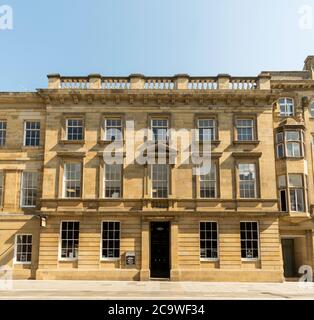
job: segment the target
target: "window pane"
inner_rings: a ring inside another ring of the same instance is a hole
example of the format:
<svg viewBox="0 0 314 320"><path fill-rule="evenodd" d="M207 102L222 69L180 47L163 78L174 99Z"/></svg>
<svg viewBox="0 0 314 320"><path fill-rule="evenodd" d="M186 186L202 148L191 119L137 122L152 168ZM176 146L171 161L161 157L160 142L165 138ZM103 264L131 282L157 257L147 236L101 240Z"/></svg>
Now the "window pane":
<svg viewBox="0 0 314 320"><path fill-rule="evenodd" d="M278 183L279 187L286 187L286 177L283 175L282 175L278 177Z"/></svg>
<svg viewBox="0 0 314 320"><path fill-rule="evenodd" d="M212 164L210 168L210 170L207 174L199 176L200 190L200 197L203 198L214 198L217 196L216 187L217 183L216 182L216 165Z"/></svg>
<svg viewBox="0 0 314 320"><path fill-rule="evenodd" d="M168 196L168 165L162 164L154 164L156 165L152 165L152 194L153 198L167 198Z"/></svg>
<svg viewBox="0 0 314 320"><path fill-rule="evenodd" d="M112 198L119 198L121 195L121 172L122 168L121 165L115 164L105 164L104 170L105 170L104 174L105 180L104 178L104 183L105 197Z"/></svg>
<svg viewBox="0 0 314 320"><path fill-rule="evenodd" d="M289 186L292 187L298 187L302 188L303 186L302 175L300 174L289 174Z"/></svg>
<svg viewBox="0 0 314 320"><path fill-rule="evenodd" d="M28 122L25 122L24 142L24 146L39 146L40 138L40 122L31 122L27 121Z"/></svg>
<svg viewBox="0 0 314 320"><path fill-rule="evenodd" d="M250 259L255 259L259 258L259 246L258 244L259 240L258 227L258 223L256 222L240 222L240 226L241 246L241 258Z"/></svg>
<svg viewBox="0 0 314 320"><path fill-rule="evenodd" d="M151 123L152 131L153 141L167 141L168 139L168 120L166 119L153 119Z"/></svg>
<svg viewBox="0 0 314 320"><path fill-rule="evenodd" d="M200 225L200 258L203 259L217 259L218 257L218 235L217 231L218 227L216 222L201 222Z"/></svg>
<svg viewBox="0 0 314 320"><path fill-rule="evenodd" d="M123 140L122 127L122 120L120 119L106 119L104 122L105 140L108 141L121 141Z"/></svg>
<svg viewBox="0 0 314 320"><path fill-rule="evenodd" d="M31 262L32 252L32 235L18 235L16 236L15 261L18 262L25 263L29 263Z"/></svg>
<svg viewBox="0 0 314 320"><path fill-rule="evenodd" d="M239 164L238 169L239 167L239 182L240 198L255 198L256 196L256 179L255 168L255 164L247 164L241 163L243 164Z"/></svg>
<svg viewBox="0 0 314 320"><path fill-rule="evenodd" d="M64 167L64 197L69 198L81 197L81 164L79 163L66 163Z"/></svg>
<svg viewBox="0 0 314 320"><path fill-rule="evenodd" d="M68 259L75 259L78 257L79 237L79 222L67 221L65 221L61 223L61 258Z"/></svg>
<svg viewBox="0 0 314 320"><path fill-rule="evenodd" d="M251 119L239 119L236 121L237 133L237 140L240 141L249 141L253 140L253 120Z"/></svg>
<svg viewBox="0 0 314 320"><path fill-rule="evenodd" d="M300 132L298 131L287 131L285 132L286 138L286 140L289 141L300 141Z"/></svg>
<svg viewBox="0 0 314 320"><path fill-rule="evenodd" d="M67 140L74 141L84 140L83 139L83 120L81 119L68 119L67 122Z"/></svg>
<svg viewBox="0 0 314 320"><path fill-rule="evenodd" d="M102 233L102 258L119 258L120 256L120 222L103 222L102 225L103 232Z"/></svg>
<svg viewBox="0 0 314 320"><path fill-rule="evenodd" d="M21 206L24 207L35 206L36 204L37 196L38 176L37 172L23 172L22 175L21 197Z"/></svg>
<svg viewBox="0 0 314 320"><path fill-rule="evenodd" d="M0 146L4 146L6 142L6 131L7 123L4 121L0 121Z"/></svg>

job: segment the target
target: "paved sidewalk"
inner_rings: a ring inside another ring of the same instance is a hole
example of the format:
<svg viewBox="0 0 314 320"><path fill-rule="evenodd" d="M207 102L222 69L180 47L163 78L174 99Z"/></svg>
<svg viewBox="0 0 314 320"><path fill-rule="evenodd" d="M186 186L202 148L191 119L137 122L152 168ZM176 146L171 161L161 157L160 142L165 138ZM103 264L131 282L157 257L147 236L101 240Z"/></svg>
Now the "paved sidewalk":
<svg viewBox="0 0 314 320"><path fill-rule="evenodd" d="M29 281L13 281L12 289L8 290L0 289L0 300L13 299L17 300L22 299L39 299L43 300L56 299L95 299L99 300L124 299L198 299L314 299L314 283L302 283L294 282L278 283L219 283L197 282L166 282L162 281L140 282L120 282L98 281Z"/></svg>

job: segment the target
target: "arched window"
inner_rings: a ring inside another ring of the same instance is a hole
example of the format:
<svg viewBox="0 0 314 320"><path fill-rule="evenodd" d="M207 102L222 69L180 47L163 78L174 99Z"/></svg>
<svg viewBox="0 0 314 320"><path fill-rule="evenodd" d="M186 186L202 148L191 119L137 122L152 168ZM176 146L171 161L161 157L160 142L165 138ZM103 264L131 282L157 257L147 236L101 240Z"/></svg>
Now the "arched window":
<svg viewBox="0 0 314 320"><path fill-rule="evenodd" d="M310 106L310 114L313 119L314 117L314 102L313 100Z"/></svg>
<svg viewBox="0 0 314 320"><path fill-rule="evenodd" d="M293 116L294 114L294 100L291 98L282 98L277 102L279 102L280 112L280 116L288 117L289 116Z"/></svg>

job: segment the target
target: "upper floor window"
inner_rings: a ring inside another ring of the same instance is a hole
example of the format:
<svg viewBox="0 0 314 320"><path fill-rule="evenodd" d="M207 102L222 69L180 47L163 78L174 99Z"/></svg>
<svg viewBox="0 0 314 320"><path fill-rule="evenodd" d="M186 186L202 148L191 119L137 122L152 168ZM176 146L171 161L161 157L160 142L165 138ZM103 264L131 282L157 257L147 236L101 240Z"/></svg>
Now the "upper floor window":
<svg viewBox="0 0 314 320"><path fill-rule="evenodd" d="M278 132L276 135L276 142L277 158L288 157L302 157L304 153L303 138L303 131L299 130L287 130L283 132Z"/></svg>
<svg viewBox="0 0 314 320"><path fill-rule="evenodd" d="M217 222L200 222L200 258L203 259L218 259L218 226Z"/></svg>
<svg viewBox="0 0 314 320"><path fill-rule="evenodd" d="M24 124L24 146L39 146L40 140L40 122L36 121L25 121Z"/></svg>
<svg viewBox="0 0 314 320"><path fill-rule="evenodd" d="M38 175L37 172L23 172L22 175L21 196L21 207L32 207L36 206L37 194L38 179Z"/></svg>
<svg viewBox="0 0 314 320"><path fill-rule="evenodd" d="M15 244L14 261L15 263L24 264L30 264L32 259L32 235L28 234L17 234L15 238Z"/></svg>
<svg viewBox="0 0 314 320"><path fill-rule="evenodd" d="M0 207L3 206L3 202L4 186L4 172L2 171L0 171Z"/></svg>
<svg viewBox="0 0 314 320"><path fill-rule="evenodd" d="M116 221L106 221L102 222L102 243L101 248L102 258L105 259L116 259L120 258L120 222Z"/></svg>
<svg viewBox="0 0 314 320"><path fill-rule="evenodd" d="M120 164L105 164L104 170L105 170L104 174L105 176L104 183L105 197L108 198L117 198L121 197L121 188L122 168Z"/></svg>
<svg viewBox="0 0 314 320"><path fill-rule="evenodd" d="M237 119L236 122L237 137L237 141L253 141L254 139L254 120L252 119Z"/></svg>
<svg viewBox="0 0 314 320"><path fill-rule="evenodd" d="M83 140L83 134L84 128L83 123L83 119L66 119L66 136L68 141L79 141Z"/></svg>
<svg viewBox="0 0 314 320"><path fill-rule="evenodd" d="M104 137L105 141L121 141L123 140L122 121L121 119L105 119L104 122Z"/></svg>
<svg viewBox="0 0 314 320"><path fill-rule="evenodd" d="M5 121L0 121L0 146L4 146L6 142L6 138L7 122Z"/></svg>
<svg viewBox="0 0 314 320"><path fill-rule="evenodd" d="M208 173L199 175L200 193L200 198L216 198L217 196L217 183L216 166L213 162Z"/></svg>
<svg viewBox="0 0 314 320"><path fill-rule="evenodd" d="M279 104L280 112L280 116L293 116L294 114L294 100L291 98L282 98L278 100Z"/></svg>
<svg viewBox="0 0 314 320"><path fill-rule="evenodd" d="M168 196L168 178L169 174L168 169L168 165L164 164L153 164L152 167L152 197L155 198L167 198Z"/></svg>
<svg viewBox="0 0 314 320"><path fill-rule="evenodd" d="M306 211L305 210L304 196L304 192L303 175L301 174L289 174L289 185L290 205L291 211L302 212Z"/></svg>
<svg viewBox="0 0 314 320"><path fill-rule="evenodd" d="M157 142L159 141L163 142L167 142L168 140L168 119L152 119L151 122L152 137L153 141Z"/></svg>
<svg viewBox="0 0 314 320"><path fill-rule="evenodd" d="M215 132L215 120L213 119L198 119L198 137L200 142L207 141L212 141L216 139Z"/></svg>
<svg viewBox="0 0 314 320"><path fill-rule="evenodd" d="M63 196L66 198L77 198L81 197L81 163L77 163L73 162L74 163L65 163L64 167L63 188Z"/></svg>
<svg viewBox="0 0 314 320"><path fill-rule="evenodd" d="M240 222L240 226L241 248L241 258L243 259L254 260L259 258L259 233L258 222L252 221L248 221L246 222Z"/></svg>
<svg viewBox="0 0 314 320"><path fill-rule="evenodd" d="M239 181L239 192L240 198L256 198L256 167L254 163L239 163L238 165Z"/></svg>
<svg viewBox="0 0 314 320"><path fill-rule="evenodd" d="M65 221L61 222L61 233L60 258L66 260L73 260L78 258L79 238L79 222L75 221Z"/></svg>
<svg viewBox="0 0 314 320"><path fill-rule="evenodd" d="M314 100L311 104L310 109L310 115L313 119L314 117Z"/></svg>

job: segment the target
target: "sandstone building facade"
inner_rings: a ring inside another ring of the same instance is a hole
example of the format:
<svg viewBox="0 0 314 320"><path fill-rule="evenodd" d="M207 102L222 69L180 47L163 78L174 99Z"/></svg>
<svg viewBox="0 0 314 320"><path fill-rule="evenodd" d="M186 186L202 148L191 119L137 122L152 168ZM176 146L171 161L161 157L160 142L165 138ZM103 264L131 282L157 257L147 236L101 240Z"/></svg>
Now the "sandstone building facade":
<svg viewBox="0 0 314 320"><path fill-rule="evenodd" d="M171 280L218 281L282 281L286 278L298 277L299 267L314 265L313 246L314 170L313 149L314 127L314 55L306 59L303 71L262 72L258 77L234 77L224 74L213 77L193 77L183 74L172 77L147 77L137 74L126 77L105 77L95 74L84 77L64 77L56 74L48 76L48 89L39 89L35 92L0 92L0 265L2 270L11 269L15 279L149 280L155 278L167 278ZM164 142L165 154L180 153L182 146L174 150L170 148L171 130L187 129L192 140L195 132L198 145L210 141L211 161L211 172L201 175L193 174L194 163L126 163L126 148L129 122L134 124L135 133L149 127L149 136L133 140L135 150L143 141ZM104 161L104 151L112 141L121 142L123 164L109 164Z"/></svg>

